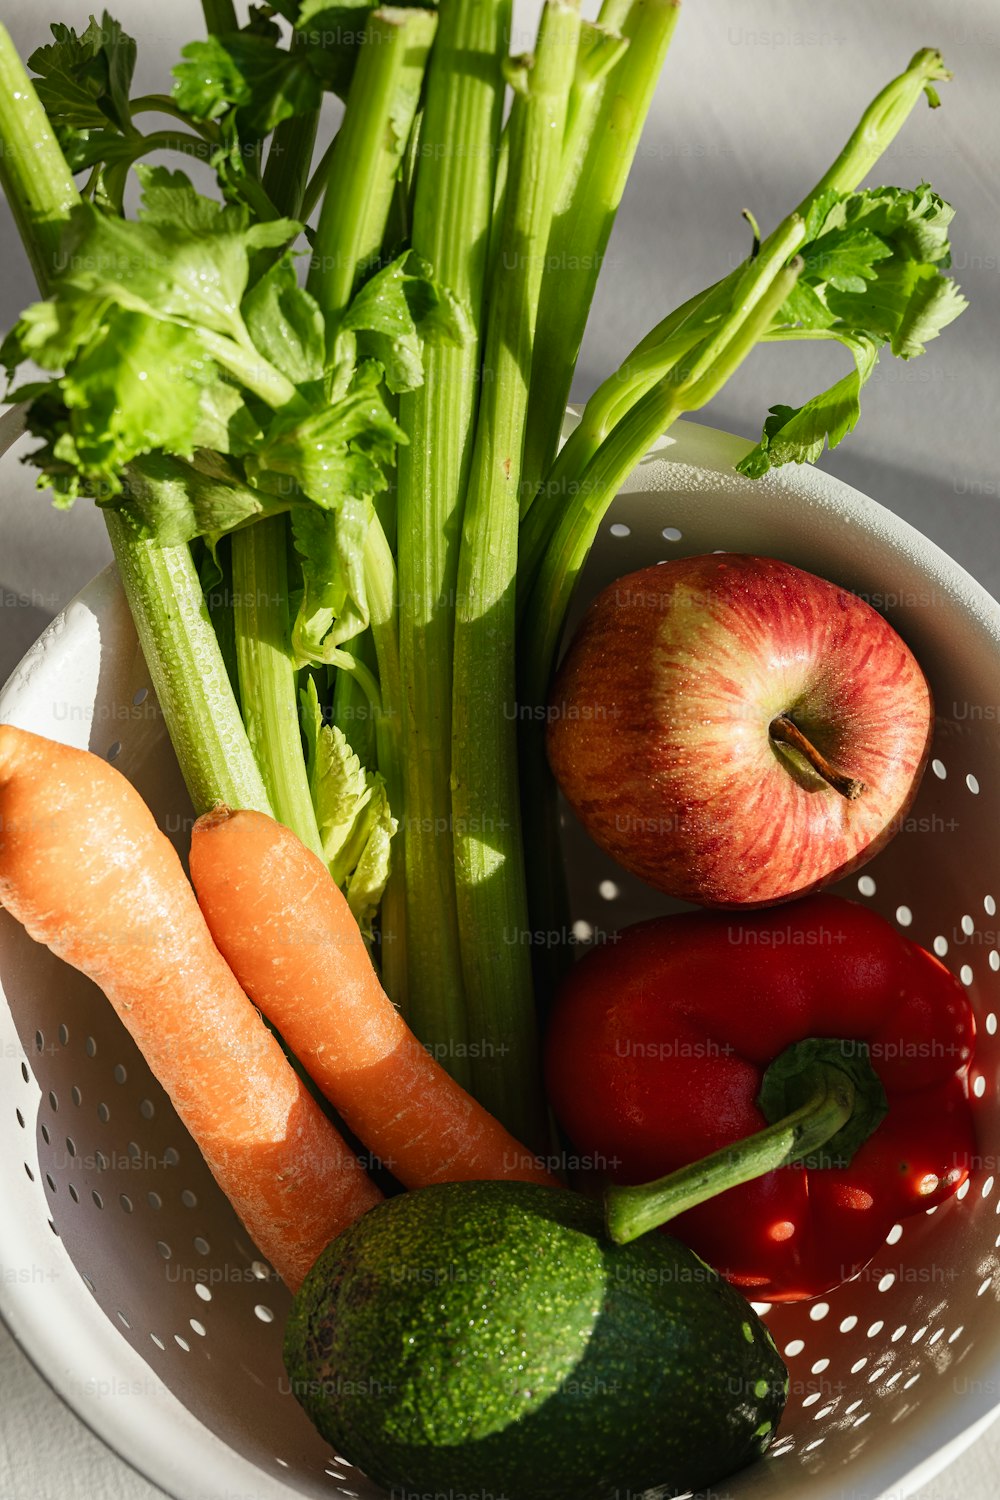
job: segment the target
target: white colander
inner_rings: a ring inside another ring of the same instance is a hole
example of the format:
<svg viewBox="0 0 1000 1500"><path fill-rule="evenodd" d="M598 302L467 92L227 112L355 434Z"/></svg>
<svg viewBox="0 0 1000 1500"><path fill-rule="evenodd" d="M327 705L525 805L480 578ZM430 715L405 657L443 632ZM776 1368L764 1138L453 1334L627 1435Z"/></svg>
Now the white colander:
<svg viewBox="0 0 1000 1500"><path fill-rule="evenodd" d="M1000 1400L1000 1190L993 1187L1000 1142L996 1089L1000 1000L1000 607L940 550L874 503L820 471L793 468L752 484L731 471L745 443L683 422L638 467L610 514L579 589L579 607L615 577L663 558L720 549L767 553L837 581L870 598L906 637L932 682L938 711L933 764L902 833L859 877L843 884L944 958L970 990L980 1024L974 1079L981 1157L959 1199L894 1228L874 1265L824 1300L765 1311L792 1378L788 1409L768 1459L723 1484L725 1496L841 1500L907 1492L930 1477L989 1420ZM291 1496L375 1496L380 1492L323 1443L289 1393L279 1351L288 1295L247 1239L136 1049L100 993L0 915L0 1128L0 1308L15 1337L60 1394L121 1455L179 1500L287 1500ZM0 718L109 757L136 785L183 851L192 817L115 573L108 568L47 629L0 695ZM570 821L565 833L577 936L585 943L669 905L619 870Z"/></svg>

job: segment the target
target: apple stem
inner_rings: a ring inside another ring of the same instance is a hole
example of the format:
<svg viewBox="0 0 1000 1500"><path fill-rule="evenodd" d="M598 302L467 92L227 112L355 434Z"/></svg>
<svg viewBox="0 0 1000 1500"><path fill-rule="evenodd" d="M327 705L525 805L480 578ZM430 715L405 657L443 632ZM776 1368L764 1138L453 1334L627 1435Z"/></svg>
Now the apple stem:
<svg viewBox="0 0 1000 1500"><path fill-rule="evenodd" d="M834 789L848 800L857 800L866 789L864 782L836 770L787 714L780 714L771 721L768 731L772 740L786 745L800 752L819 775Z"/></svg>

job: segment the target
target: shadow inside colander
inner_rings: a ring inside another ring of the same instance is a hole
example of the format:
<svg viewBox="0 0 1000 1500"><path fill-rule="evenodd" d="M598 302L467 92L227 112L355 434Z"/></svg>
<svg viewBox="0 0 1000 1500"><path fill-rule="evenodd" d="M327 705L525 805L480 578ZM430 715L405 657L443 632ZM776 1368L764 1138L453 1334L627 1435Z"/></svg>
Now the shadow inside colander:
<svg viewBox="0 0 1000 1500"><path fill-rule="evenodd" d="M139 1398L135 1421L149 1420L141 1403L167 1389L223 1441L305 1495L337 1493L337 1484L327 1471L331 1453L291 1395L281 1356L283 1327L290 1304L289 1291L256 1251L134 1043L99 988L32 940L8 914L0 910L0 979L30 1069L41 1091L35 1125L39 1203L90 1294L149 1367L148 1381L124 1381L107 1399ZM358 1474L350 1474L352 1489L363 1494L376 1494Z"/></svg>

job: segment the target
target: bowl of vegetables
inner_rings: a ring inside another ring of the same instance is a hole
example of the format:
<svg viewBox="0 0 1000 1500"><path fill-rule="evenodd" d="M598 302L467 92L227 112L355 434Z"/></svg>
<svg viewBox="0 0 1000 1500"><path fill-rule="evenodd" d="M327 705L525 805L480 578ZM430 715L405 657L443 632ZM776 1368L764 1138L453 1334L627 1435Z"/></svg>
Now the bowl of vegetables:
<svg viewBox="0 0 1000 1500"><path fill-rule="evenodd" d="M996 603L917 532L807 463L849 431L879 350L914 358L965 306L947 271L950 209L929 187L857 189L873 159L947 71L925 50L879 95L816 188L726 276L665 317L564 428L565 401L603 247L676 15L673 5L609 5L598 28L561 0L546 6L533 58L506 62L505 6L371 10L361 27L315 32L295 5L238 30L222 6L176 68L171 99L129 100L133 44L109 18L80 37L64 28L24 66L0 32L0 173L43 292L3 343L9 369L31 361L41 377L16 387L42 481L66 506L92 496L104 509L117 560L48 628L0 698L0 970L11 1139L4 1166L3 1316L55 1387L124 1456L175 1495L476 1492L534 1497L730 1487L873 1493L924 1479L995 1410L994 1007L993 694L1000 624ZM688 422L762 339L836 339L855 370L802 408L774 407L755 446ZM136 118L164 103L218 177L218 199L143 157L152 149ZM322 91L347 97L332 150L310 161ZM303 279L293 250L317 204ZM607 126L630 119L629 150ZM141 206L124 211L133 168Z"/></svg>

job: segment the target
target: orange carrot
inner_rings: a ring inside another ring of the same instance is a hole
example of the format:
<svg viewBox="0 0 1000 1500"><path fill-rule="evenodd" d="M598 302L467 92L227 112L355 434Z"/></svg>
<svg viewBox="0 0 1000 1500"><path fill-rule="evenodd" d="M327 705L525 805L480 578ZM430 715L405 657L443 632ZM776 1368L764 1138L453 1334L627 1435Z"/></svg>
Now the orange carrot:
<svg viewBox="0 0 1000 1500"><path fill-rule="evenodd" d="M334 1236L382 1197L308 1092L214 945L175 850L131 784L103 759L3 724L0 728L0 901L34 938L100 985L130 1032L255 1243L289 1286L295 1290L318 1254Z"/></svg>
<svg viewBox="0 0 1000 1500"><path fill-rule="evenodd" d="M249 996L272 1022L352 1130L408 1188L454 1180L509 1178L553 1184L554 1180L542 1164L456 1083L414 1036L382 989L349 906L321 860L290 831L261 812L218 809L198 819L191 842L191 878L212 935Z"/></svg>

